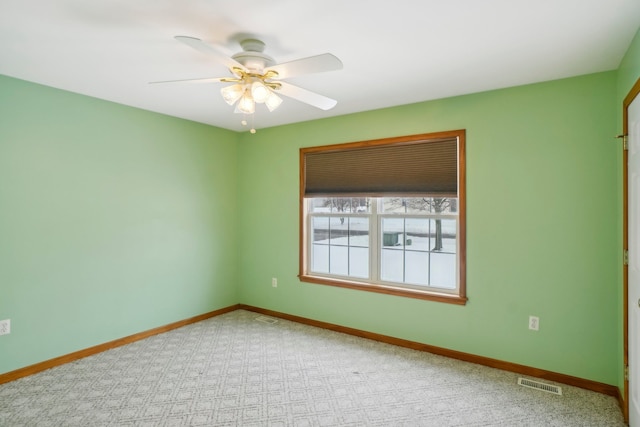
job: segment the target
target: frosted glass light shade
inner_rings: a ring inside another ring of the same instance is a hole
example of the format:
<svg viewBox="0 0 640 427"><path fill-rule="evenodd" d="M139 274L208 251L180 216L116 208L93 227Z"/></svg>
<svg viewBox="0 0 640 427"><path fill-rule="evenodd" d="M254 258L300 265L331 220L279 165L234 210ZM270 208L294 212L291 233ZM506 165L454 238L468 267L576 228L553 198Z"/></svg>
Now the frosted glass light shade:
<svg viewBox="0 0 640 427"><path fill-rule="evenodd" d="M269 95L265 101L265 104L271 113L273 111L282 103L282 99L278 96L272 91L270 91Z"/></svg>
<svg viewBox="0 0 640 427"><path fill-rule="evenodd" d="M265 86L263 82L258 80L251 84L251 92L253 99L256 103L264 103L268 98L271 92L270 89Z"/></svg>
<svg viewBox="0 0 640 427"><path fill-rule="evenodd" d="M237 107L239 111L245 114L253 114L255 111L255 103L251 96L250 92L246 92L240 99L238 103Z"/></svg>
<svg viewBox="0 0 640 427"><path fill-rule="evenodd" d="M238 84L234 84L234 85L221 88L221 93L223 98L229 105L233 105L243 94L245 91L244 85Z"/></svg>

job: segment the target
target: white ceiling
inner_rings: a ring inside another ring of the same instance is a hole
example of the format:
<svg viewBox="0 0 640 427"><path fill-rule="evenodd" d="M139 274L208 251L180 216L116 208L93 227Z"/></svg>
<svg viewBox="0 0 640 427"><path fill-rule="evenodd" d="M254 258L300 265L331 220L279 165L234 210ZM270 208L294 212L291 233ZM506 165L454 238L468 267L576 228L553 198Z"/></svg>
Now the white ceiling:
<svg viewBox="0 0 640 427"><path fill-rule="evenodd" d="M245 0L1 0L0 5L0 74L152 111L238 131L248 130L240 124L242 118L220 98L221 83L149 85L151 81L229 76L227 69L207 56L173 39L176 34L196 37L217 46L229 56L241 50L237 42L244 34L259 38L267 44L265 52L279 63L328 52L340 57L345 69L293 78L289 82L337 100L337 106L326 112L288 98L274 113L259 105L256 110L254 126L259 129L268 127L518 85L616 69L640 25L640 0L282 0L271 1Z"/></svg>

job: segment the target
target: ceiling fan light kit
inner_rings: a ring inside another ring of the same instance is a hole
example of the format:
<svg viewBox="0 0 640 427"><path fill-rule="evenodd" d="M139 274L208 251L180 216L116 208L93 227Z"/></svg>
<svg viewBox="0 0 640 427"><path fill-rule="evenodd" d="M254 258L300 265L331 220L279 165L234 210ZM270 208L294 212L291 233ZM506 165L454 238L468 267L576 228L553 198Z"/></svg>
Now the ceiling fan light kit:
<svg viewBox="0 0 640 427"><path fill-rule="evenodd" d="M255 114L256 104L264 104L271 113L284 101L277 93L324 110L328 110L336 105L337 101L293 85L282 80L288 78L306 74L337 70L342 68L342 62L332 54L327 53L278 64L269 56L263 53L265 45L262 41L255 39L246 39L240 42L243 51L229 58L218 49L196 38L185 36L175 36L177 40L201 52L211 56L228 67L233 77L212 78L185 80L179 81L234 83L221 89L221 95L225 102L231 106L235 105L234 112L246 115ZM243 119L241 124L245 125L247 121ZM253 126L250 133L255 133Z"/></svg>
<svg viewBox="0 0 640 427"><path fill-rule="evenodd" d="M236 82L235 84L221 88L221 93L223 98L227 104L232 105L238 102L234 113L253 114L255 111L255 104L265 104L270 111L274 110L282 103L282 99L273 92L281 86L278 82L273 82L266 80L277 76L276 72L271 71L263 74L249 73L239 69L235 68L232 71L237 75L237 79L223 79L222 82Z"/></svg>

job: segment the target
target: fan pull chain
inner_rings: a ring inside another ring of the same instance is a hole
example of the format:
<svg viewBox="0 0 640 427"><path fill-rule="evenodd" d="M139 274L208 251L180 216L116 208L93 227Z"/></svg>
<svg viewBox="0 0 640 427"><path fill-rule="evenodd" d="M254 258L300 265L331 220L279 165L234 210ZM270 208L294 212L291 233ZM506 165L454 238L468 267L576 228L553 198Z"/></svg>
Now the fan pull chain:
<svg viewBox="0 0 640 427"><path fill-rule="evenodd" d="M254 114L251 114L251 124L250 133L255 134L256 132L256 130L254 126ZM246 114L243 115L243 119L241 122L242 126L247 126L248 124L247 118Z"/></svg>

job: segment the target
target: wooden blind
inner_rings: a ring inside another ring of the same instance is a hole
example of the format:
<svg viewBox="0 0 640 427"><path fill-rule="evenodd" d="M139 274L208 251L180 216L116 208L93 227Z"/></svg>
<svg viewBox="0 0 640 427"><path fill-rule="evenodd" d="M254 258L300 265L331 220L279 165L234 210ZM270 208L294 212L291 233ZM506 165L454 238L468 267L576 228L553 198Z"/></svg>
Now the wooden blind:
<svg viewBox="0 0 640 427"><path fill-rule="evenodd" d="M375 196L392 193L400 195L421 194L456 196L458 189L458 137L429 139L357 146L353 144L345 144L343 148L332 146L325 149L301 149L303 195L311 197L334 195L350 196L357 195Z"/></svg>

